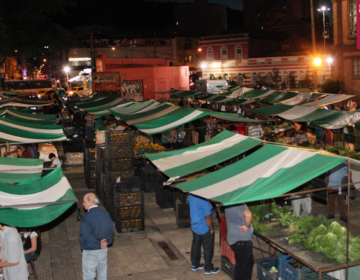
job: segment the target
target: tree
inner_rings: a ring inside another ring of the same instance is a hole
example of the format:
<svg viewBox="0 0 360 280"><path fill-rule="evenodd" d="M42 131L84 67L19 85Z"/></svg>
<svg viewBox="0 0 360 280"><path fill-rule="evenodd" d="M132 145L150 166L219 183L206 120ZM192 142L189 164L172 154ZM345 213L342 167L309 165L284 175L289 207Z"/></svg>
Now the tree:
<svg viewBox="0 0 360 280"><path fill-rule="evenodd" d="M279 70L276 68L275 68L271 71L273 72L272 76L272 80L275 85L277 85L277 83L281 81L281 76L279 74Z"/></svg>
<svg viewBox="0 0 360 280"><path fill-rule="evenodd" d="M336 94L340 92L344 88L344 84L342 81L335 79L327 79L322 85L322 91L325 93L334 93Z"/></svg>
<svg viewBox="0 0 360 280"><path fill-rule="evenodd" d="M17 0L5 1L7 0L0 0L0 65L5 61L7 57L13 57L20 58L24 56L37 58L42 57L51 57L59 55L63 51L68 50L74 38L71 33L55 21L59 20L61 15L65 14L65 7L75 5L75 0L33 0L29 1Z"/></svg>

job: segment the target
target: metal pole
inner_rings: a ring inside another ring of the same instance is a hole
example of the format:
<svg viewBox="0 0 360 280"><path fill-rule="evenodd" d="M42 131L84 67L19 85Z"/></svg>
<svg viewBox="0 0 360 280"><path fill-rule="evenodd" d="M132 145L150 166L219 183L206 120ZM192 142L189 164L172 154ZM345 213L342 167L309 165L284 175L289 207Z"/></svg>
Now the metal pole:
<svg viewBox="0 0 360 280"><path fill-rule="evenodd" d="M326 53L326 44L325 29L325 11L323 11L323 31L324 45L324 57Z"/></svg>
<svg viewBox="0 0 360 280"><path fill-rule="evenodd" d="M314 13L314 7L313 0L310 0L311 16L311 25L312 37L312 41L313 55L315 58L316 54L316 47L315 34L315 30ZM317 67L314 67L313 76L314 87L314 91L316 92L318 91L317 80Z"/></svg>
<svg viewBox="0 0 360 280"><path fill-rule="evenodd" d="M347 204L347 235L346 254L346 280L348 279L348 271L349 253L349 240L350 222L350 195L351 173L350 169L351 165L350 164L350 160L348 160L348 177L347 196L346 200Z"/></svg>

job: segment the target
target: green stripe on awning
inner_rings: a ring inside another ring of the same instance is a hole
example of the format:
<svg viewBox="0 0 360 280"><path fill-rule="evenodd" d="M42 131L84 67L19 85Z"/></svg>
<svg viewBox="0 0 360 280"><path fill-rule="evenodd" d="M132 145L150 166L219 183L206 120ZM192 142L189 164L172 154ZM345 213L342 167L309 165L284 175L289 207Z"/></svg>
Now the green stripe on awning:
<svg viewBox="0 0 360 280"><path fill-rule="evenodd" d="M269 96L263 99L261 99L261 102L270 103L278 103L282 101L288 100L296 97L299 94L296 92L282 92L272 95Z"/></svg>
<svg viewBox="0 0 360 280"><path fill-rule="evenodd" d="M40 159L28 159L18 158L0 157L0 182L21 182L27 180L39 179L41 176L44 161Z"/></svg>
<svg viewBox="0 0 360 280"><path fill-rule="evenodd" d="M224 131L211 139L201 144L178 150L169 152L150 154L146 155L158 169L171 178L184 176L210 167L225 161L245 152L262 143L262 141L239 134L235 134L228 131Z"/></svg>
<svg viewBox="0 0 360 280"><path fill-rule="evenodd" d="M216 118L223 120L235 122L254 123L262 123L267 122L264 120L258 120L245 117L240 115L236 113L232 113L216 112L209 112L209 116L210 115Z"/></svg>
<svg viewBox="0 0 360 280"><path fill-rule="evenodd" d="M176 185L175 187L198 196L220 202L224 205L230 205L274 198L290 191L346 161L346 159L322 155L295 149L281 147L273 145L267 145L243 159L219 170L191 181Z"/></svg>
<svg viewBox="0 0 360 280"><path fill-rule="evenodd" d="M124 115L134 114L143 110L147 111L146 110L147 107L149 110L155 108L152 106L156 106L160 105L160 103L155 101L156 100L149 100L139 103L135 103L125 107L118 108L114 108L110 110L113 115L117 117L126 116Z"/></svg>
<svg viewBox="0 0 360 280"><path fill-rule="evenodd" d="M17 117L26 119L44 121L44 120L48 121L51 120L55 122L57 115L55 114L43 114L45 115L34 114L31 111L19 110L6 109L6 114L12 115Z"/></svg>

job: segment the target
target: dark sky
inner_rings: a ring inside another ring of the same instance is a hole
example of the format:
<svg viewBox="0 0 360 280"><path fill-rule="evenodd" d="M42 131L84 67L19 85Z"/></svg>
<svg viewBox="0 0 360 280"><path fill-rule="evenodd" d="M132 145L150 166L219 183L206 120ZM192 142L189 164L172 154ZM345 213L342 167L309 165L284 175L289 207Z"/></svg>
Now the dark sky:
<svg viewBox="0 0 360 280"><path fill-rule="evenodd" d="M213 3L224 4L233 9L240 10L242 10L242 0L209 0L209 3ZM156 0L154 1L163 2L168 2L185 3L189 3L189 2L193 3L195 1L193 0Z"/></svg>

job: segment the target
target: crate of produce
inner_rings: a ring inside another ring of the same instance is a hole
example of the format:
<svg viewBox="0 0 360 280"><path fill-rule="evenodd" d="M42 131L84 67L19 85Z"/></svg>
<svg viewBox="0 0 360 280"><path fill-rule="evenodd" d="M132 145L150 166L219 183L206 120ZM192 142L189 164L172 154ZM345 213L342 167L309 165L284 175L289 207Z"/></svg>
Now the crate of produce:
<svg viewBox="0 0 360 280"><path fill-rule="evenodd" d="M96 170L96 160L87 160L87 168L90 170Z"/></svg>
<svg viewBox="0 0 360 280"><path fill-rule="evenodd" d="M279 270L279 260L274 258L270 259L266 259L260 260L257 262L257 276L259 280L277 280L279 277L279 273L274 273L270 272L271 268L274 267L278 270ZM286 279L288 278L283 278Z"/></svg>
<svg viewBox="0 0 360 280"><path fill-rule="evenodd" d="M107 184L111 185L115 185L117 179L120 177L120 181L124 179L129 179L134 177L134 170L128 170L116 171L112 171L105 169L104 171L106 178L106 180Z"/></svg>
<svg viewBox="0 0 360 280"><path fill-rule="evenodd" d="M90 160L95 160L96 158L96 147L91 148L87 147L85 149L85 154L87 159Z"/></svg>
<svg viewBox="0 0 360 280"><path fill-rule="evenodd" d="M280 277L281 277L288 280L301 280L302 274L305 271L309 270L309 268L303 265L293 258L287 255L285 255L279 258L279 273ZM302 267L294 267L297 266L299 265Z"/></svg>
<svg viewBox="0 0 360 280"><path fill-rule="evenodd" d="M235 265L230 262L226 257L222 256L221 257L221 270L231 277L231 279L234 279L234 275Z"/></svg>
<svg viewBox="0 0 360 280"><path fill-rule="evenodd" d="M115 191L118 193L126 193L139 192L144 190L144 182L143 178L139 177L134 177L136 178L127 179L123 179L118 183L115 184Z"/></svg>
<svg viewBox="0 0 360 280"><path fill-rule="evenodd" d="M88 185L87 183L87 187L91 189L95 189L96 187L96 180L90 180Z"/></svg>
<svg viewBox="0 0 360 280"><path fill-rule="evenodd" d="M115 193L114 198L115 205L116 207L131 206L139 206L144 205L144 193L142 192L135 192L131 193Z"/></svg>
<svg viewBox="0 0 360 280"><path fill-rule="evenodd" d="M120 158L118 159L114 159L106 160L105 163L105 168L112 171L121 171L125 170L134 169L134 163L133 158Z"/></svg>
<svg viewBox="0 0 360 280"><path fill-rule="evenodd" d="M303 271L301 277L302 280L319 280L319 273L317 272L315 272L310 269L309 270ZM335 280L338 279L331 276L326 273L322 273L321 278L323 280ZM350 278L349 276L349 279L360 279L358 278Z"/></svg>
<svg viewBox="0 0 360 280"><path fill-rule="evenodd" d="M130 132L109 131L108 131L106 131L105 134L105 142L107 145L116 146L127 145L125 144L133 143L133 134Z"/></svg>
<svg viewBox="0 0 360 280"><path fill-rule="evenodd" d="M119 220L115 221L115 227L118 233L136 232L142 231L145 229L144 220L145 219L133 219L129 220Z"/></svg>
<svg viewBox="0 0 360 280"><path fill-rule="evenodd" d="M116 146L107 146L106 155L107 158L110 159L123 158L134 157L133 146L134 145L126 144L128 145Z"/></svg>
<svg viewBox="0 0 360 280"><path fill-rule="evenodd" d="M234 251L231 248L226 238L222 238L221 236L221 256L223 256L227 258L231 263L235 265L236 263Z"/></svg>
<svg viewBox="0 0 360 280"><path fill-rule="evenodd" d="M144 207L142 204L141 206L137 206L119 207L115 207L115 219L118 220L140 219L140 218L143 219L144 217Z"/></svg>

